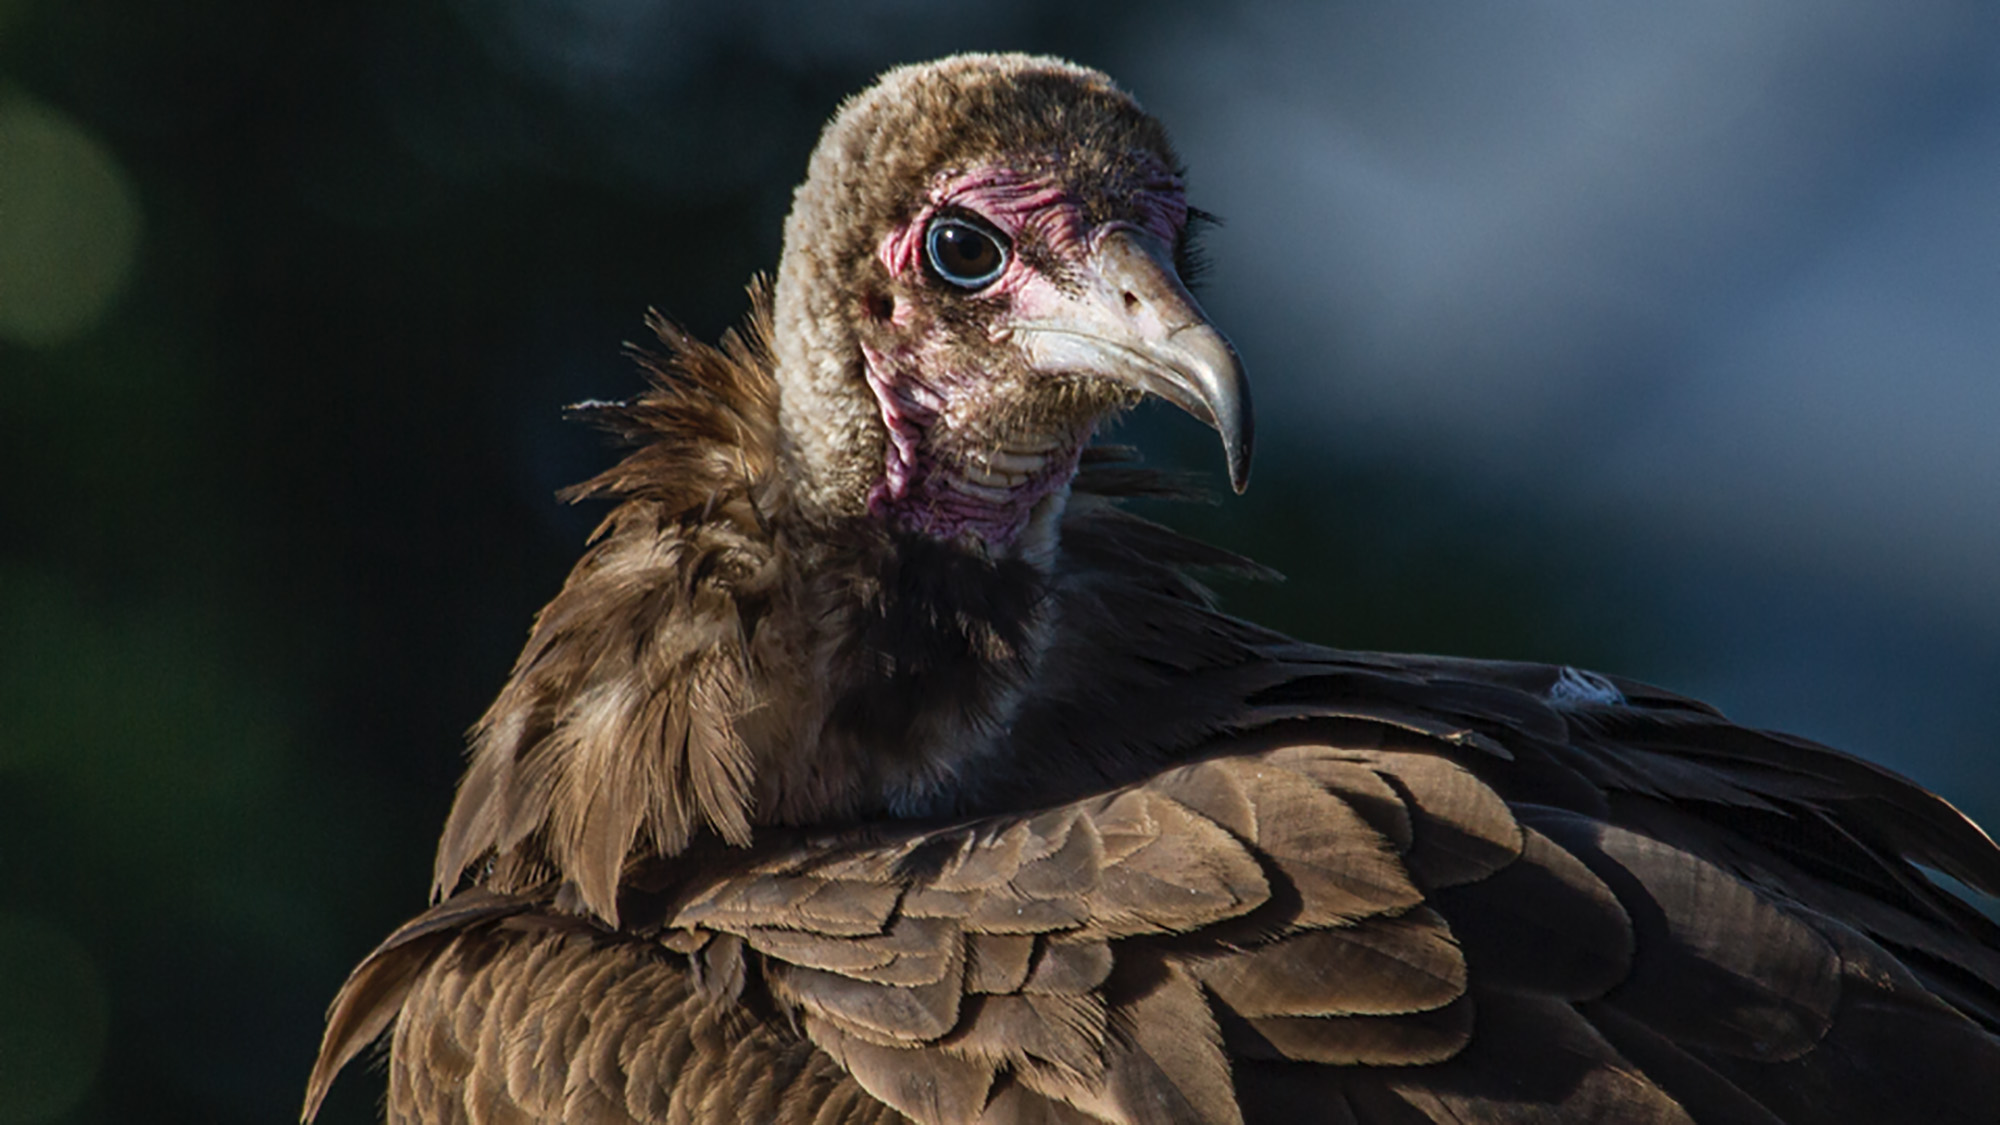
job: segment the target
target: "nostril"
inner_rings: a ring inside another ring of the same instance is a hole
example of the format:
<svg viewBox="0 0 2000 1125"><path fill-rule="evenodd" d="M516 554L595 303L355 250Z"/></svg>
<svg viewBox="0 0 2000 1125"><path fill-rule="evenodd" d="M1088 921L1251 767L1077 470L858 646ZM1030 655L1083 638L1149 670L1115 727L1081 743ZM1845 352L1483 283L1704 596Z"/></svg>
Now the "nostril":
<svg viewBox="0 0 2000 1125"><path fill-rule="evenodd" d="M1129 314L1137 311L1140 304L1139 298L1132 292L1128 290L1123 292L1123 302L1125 311Z"/></svg>
<svg viewBox="0 0 2000 1125"><path fill-rule="evenodd" d="M879 322L886 322L893 319L895 308L894 298L887 294L869 294L864 300L866 314L872 319Z"/></svg>

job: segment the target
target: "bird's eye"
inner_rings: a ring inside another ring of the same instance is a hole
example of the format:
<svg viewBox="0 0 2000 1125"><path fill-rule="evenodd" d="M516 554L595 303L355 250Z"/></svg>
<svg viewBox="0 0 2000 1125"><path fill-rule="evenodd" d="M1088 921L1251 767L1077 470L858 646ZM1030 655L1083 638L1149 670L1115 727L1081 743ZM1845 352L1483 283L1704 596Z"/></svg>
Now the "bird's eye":
<svg viewBox="0 0 2000 1125"><path fill-rule="evenodd" d="M942 217L931 222L926 235L926 249L930 266L937 275L950 284L967 289L978 289L990 283L1000 275L1007 264L1008 250L1000 236L985 228L960 218Z"/></svg>

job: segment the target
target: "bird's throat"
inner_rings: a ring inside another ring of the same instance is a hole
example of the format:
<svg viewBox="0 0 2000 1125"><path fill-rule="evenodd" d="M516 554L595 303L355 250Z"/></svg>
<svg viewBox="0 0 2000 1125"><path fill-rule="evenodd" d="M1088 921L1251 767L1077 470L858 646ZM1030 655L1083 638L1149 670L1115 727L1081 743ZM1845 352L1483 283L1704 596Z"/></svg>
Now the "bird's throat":
<svg viewBox="0 0 2000 1125"><path fill-rule="evenodd" d="M981 385L979 376L934 378L871 353L867 358L868 384L877 401L887 433L882 474L868 496L869 511L897 530L948 543L968 541L994 557L1036 552L1042 538L1035 529L1053 527L1095 418L994 418L980 408L1000 398Z"/></svg>

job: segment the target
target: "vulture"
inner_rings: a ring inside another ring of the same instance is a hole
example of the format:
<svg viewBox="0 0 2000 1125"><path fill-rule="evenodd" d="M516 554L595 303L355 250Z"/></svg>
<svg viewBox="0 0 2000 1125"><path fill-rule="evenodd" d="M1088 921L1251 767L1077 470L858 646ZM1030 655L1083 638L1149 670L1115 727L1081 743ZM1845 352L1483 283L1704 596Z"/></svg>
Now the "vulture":
<svg viewBox="0 0 2000 1125"><path fill-rule="evenodd" d="M1123 501L1177 491L1122 448L1091 444L1098 425L1149 395L1165 399L1219 432L1232 485L1245 486L1253 439L1249 394L1238 356L1186 289L1195 211L1164 128L1104 74L1049 57L971 54L892 70L836 111L794 196L774 285L752 284L746 325L710 347L655 317L643 394L575 408L632 447L621 462L570 493L615 502L470 737L469 761L436 852L433 903L369 953L334 999L304 1109L310 1121L339 1070L386 1037L386 1118L395 1123L1247 1124L2000 1122L2000 928L1939 879L2000 892L2000 849L1950 803L1890 771L1796 737L1745 728L1679 694L1573 667L1343 651L1298 641L1218 611L1202 579L1255 565L1128 512Z"/></svg>

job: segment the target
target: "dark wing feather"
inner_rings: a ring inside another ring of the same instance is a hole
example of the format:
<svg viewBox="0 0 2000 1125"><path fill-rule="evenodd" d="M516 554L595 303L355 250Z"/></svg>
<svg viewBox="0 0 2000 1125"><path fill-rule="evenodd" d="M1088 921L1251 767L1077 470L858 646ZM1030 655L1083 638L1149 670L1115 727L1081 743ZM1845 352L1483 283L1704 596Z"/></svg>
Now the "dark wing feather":
<svg viewBox="0 0 2000 1125"><path fill-rule="evenodd" d="M1466 692L1461 699L1505 702L1492 717L1466 705L1453 721L1508 746L1502 759L1461 738L1412 739L1399 701L1359 739L1352 682L1341 721L1323 721L1308 697L1279 745L1200 760L1055 809L946 827L765 841L708 880L666 880L658 902L627 895L627 913L661 920L645 934L527 923L525 901L467 892L413 924L359 971L340 1004L342 1034L328 1038L327 1072L400 1009L392 1105L412 1115L452 1088L464 1105L536 1114L561 1103L581 1120L650 1121L693 1110L709 1082L761 1093L773 1112L802 1112L801 1082L860 1115L871 1104L916 1120L1281 1121L1303 1098L1337 1121L1850 1121L1974 1119L2000 1099L1993 942L1982 918L1939 893L1888 903L1864 893L1923 879L1886 841L1919 840L1977 874L1993 863L1964 833L1912 836L1902 820L1923 798L1908 782L1834 757L1814 776L1814 749L1788 740L1774 750L1737 746L1738 786L1755 801L1662 802L1654 780L1624 789L1598 778L1581 808L1503 800L1519 778L1605 752L1602 718L1548 709L1530 693ZM1850 851L1796 867L1797 843L1741 814L1831 819ZM511 975L537 981L533 997L495 986L482 1023L463 1019L477 982ZM1876 904L1879 924L1835 920L1855 898ZM1721 720L1673 707L1660 729ZM1973 953L1938 987L1951 951ZM1422 678L1422 666L1390 667L1381 675Z"/></svg>
<svg viewBox="0 0 2000 1125"><path fill-rule="evenodd" d="M532 903L474 888L426 912L396 930L352 972L331 1006L318 1059L309 1079L303 1118L313 1118L336 1073L394 1023L421 971L459 931L532 910Z"/></svg>

